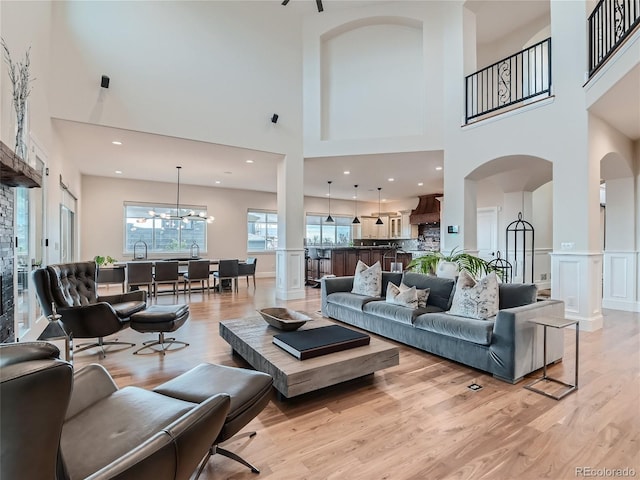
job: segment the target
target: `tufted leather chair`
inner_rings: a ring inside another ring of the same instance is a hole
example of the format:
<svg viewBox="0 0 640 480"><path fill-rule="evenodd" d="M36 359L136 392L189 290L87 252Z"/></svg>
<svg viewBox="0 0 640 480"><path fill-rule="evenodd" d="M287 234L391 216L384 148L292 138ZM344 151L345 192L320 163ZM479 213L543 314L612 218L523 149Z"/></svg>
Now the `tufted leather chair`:
<svg viewBox="0 0 640 480"><path fill-rule="evenodd" d="M188 480L210 447L211 440L219 434L229 411L230 399L227 394L211 395L202 402L189 402L137 387L118 388L109 374L101 365L92 364L74 373L71 364L58 359L59 350L46 342L0 344L0 421L0 479L59 480L85 479L90 480Z"/></svg>
<svg viewBox="0 0 640 480"><path fill-rule="evenodd" d="M128 326L131 315L146 308L146 292L140 291L98 297L96 285L96 264L92 261L52 265L36 270L32 273L37 295L45 315L52 315L55 311L61 315L61 321L67 333L74 338L98 338L95 342L74 346L74 353L93 347L99 347L104 355L103 345L135 345L128 342L104 341L103 337L111 335Z"/></svg>

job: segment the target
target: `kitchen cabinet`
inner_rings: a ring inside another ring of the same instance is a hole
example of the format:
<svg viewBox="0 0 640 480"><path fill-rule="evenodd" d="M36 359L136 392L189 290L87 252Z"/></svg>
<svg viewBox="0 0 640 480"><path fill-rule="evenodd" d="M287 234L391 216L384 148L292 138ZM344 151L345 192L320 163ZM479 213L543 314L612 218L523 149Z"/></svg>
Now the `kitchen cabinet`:
<svg viewBox="0 0 640 480"><path fill-rule="evenodd" d="M404 210L399 212L401 215L401 219L400 238L409 239L414 239L418 237L418 225L411 225L410 218L411 210Z"/></svg>
<svg viewBox="0 0 640 480"><path fill-rule="evenodd" d="M389 238L402 238L402 216L394 216L389 218Z"/></svg>
<svg viewBox="0 0 640 480"><path fill-rule="evenodd" d="M412 258L411 253L399 253L396 255L394 250L388 248L362 247L331 248L330 263L330 271L323 273L330 273L337 276L349 276L354 275L355 270L358 260L359 260L370 266L379 261L384 271L390 271L391 267L391 262L397 261L402 263L404 268L408 265Z"/></svg>

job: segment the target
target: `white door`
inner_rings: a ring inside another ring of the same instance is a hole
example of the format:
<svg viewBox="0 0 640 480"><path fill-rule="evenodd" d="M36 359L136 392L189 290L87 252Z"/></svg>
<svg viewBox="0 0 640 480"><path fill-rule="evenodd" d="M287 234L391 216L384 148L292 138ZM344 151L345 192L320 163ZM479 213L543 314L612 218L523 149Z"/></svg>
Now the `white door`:
<svg viewBox="0 0 640 480"><path fill-rule="evenodd" d="M490 207L488 208L481 208L477 210L477 240L478 256L488 261L493 260L496 256L498 248L498 212L497 207Z"/></svg>

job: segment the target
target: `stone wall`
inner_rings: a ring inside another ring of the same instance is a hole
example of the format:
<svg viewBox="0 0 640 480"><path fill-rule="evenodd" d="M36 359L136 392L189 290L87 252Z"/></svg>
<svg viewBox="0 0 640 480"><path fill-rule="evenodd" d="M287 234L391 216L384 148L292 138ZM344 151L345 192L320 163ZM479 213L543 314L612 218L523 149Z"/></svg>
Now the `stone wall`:
<svg viewBox="0 0 640 480"><path fill-rule="evenodd" d="M14 195L13 188L4 185L0 185L0 343L15 341L14 322L14 280L13 276L14 268L14 244L13 240L14 232Z"/></svg>

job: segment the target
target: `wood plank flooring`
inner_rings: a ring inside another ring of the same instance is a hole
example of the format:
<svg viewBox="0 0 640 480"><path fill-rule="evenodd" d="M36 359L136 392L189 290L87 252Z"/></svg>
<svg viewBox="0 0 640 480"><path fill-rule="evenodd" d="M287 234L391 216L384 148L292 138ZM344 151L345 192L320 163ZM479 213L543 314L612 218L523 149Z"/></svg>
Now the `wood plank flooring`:
<svg viewBox="0 0 640 480"><path fill-rule="evenodd" d="M482 372L400 344L400 365L363 378L282 402L275 397L265 410L244 429L255 429L259 435L230 442L225 446L261 468L259 477L235 462L217 454L210 461L201 479L341 479L431 480L436 479L579 479L577 468L606 469L633 469L640 478L640 314L607 310L602 331L580 333L580 389L558 402L522 388L529 379L512 386ZM173 335L192 344L184 349L162 355L132 355L133 349L110 350L103 360L92 349L75 355L75 368L94 362L101 363L110 371L119 386L134 385L151 388L203 362L246 367L242 359L232 355L229 347L218 335L218 321L254 314L256 309L277 305L311 312L319 310L319 289L308 288L306 299L286 302L276 300L274 279L258 279L256 289L241 281L239 293L191 294L191 319ZM573 377L574 331L565 330L565 362L549 368L549 376L571 381ZM126 329L118 337L140 343L153 337ZM162 295L158 303L175 303L171 295ZM471 392L467 386L475 382L484 388Z"/></svg>

